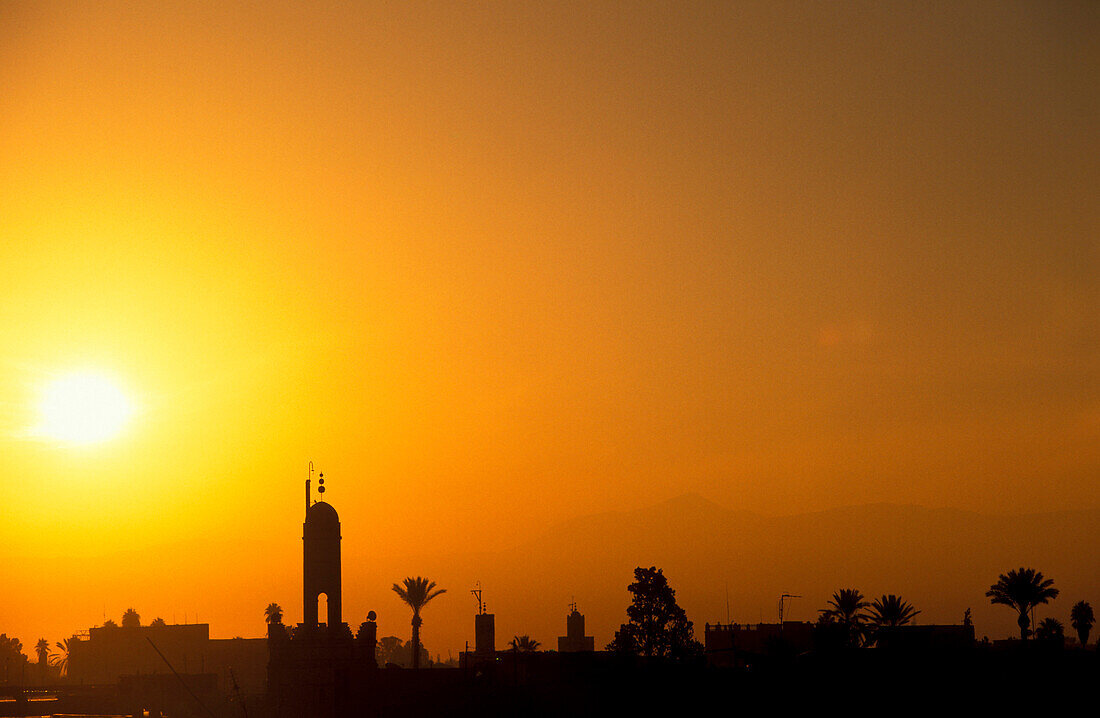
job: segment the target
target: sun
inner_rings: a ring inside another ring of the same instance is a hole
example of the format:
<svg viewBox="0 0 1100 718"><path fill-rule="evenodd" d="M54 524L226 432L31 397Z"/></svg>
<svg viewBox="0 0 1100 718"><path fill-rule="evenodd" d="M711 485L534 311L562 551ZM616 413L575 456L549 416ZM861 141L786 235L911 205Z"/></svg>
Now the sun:
<svg viewBox="0 0 1100 718"><path fill-rule="evenodd" d="M53 380L45 387L39 404L40 420L38 431L40 435L59 440L75 443L93 443L110 439L121 431L133 413L133 408L127 397L109 377L93 372L79 372L61 376Z"/></svg>

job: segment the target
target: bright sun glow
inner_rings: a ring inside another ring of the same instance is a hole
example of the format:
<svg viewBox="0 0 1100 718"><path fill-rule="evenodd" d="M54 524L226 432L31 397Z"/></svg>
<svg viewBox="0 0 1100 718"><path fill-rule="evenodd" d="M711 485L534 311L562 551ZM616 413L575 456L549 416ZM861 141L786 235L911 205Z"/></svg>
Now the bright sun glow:
<svg viewBox="0 0 1100 718"><path fill-rule="evenodd" d="M133 411L131 403L114 382L102 375L89 372L67 374L54 380L46 387L39 406L41 419L39 433L50 438L77 443L91 443L105 440L114 436L123 428Z"/></svg>

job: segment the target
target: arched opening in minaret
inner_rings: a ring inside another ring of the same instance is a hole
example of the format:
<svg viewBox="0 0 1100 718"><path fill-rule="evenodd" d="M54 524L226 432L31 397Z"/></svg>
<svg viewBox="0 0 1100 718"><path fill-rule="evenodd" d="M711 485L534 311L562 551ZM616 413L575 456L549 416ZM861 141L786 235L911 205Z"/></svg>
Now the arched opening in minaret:
<svg viewBox="0 0 1100 718"><path fill-rule="evenodd" d="M328 620L328 598L326 593L322 592L317 597L317 611L318 621L320 625L326 625Z"/></svg>

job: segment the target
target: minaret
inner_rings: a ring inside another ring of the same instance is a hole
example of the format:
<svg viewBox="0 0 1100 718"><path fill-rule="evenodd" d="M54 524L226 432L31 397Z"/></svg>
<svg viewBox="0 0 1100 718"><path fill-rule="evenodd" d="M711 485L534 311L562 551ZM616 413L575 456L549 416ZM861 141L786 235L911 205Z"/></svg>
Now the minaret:
<svg viewBox="0 0 1100 718"><path fill-rule="evenodd" d="M589 652L594 651L594 638L585 634L585 618L578 610L575 600L570 605L571 611L567 618L567 635L558 638L558 649L559 653L582 652Z"/></svg>
<svg viewBox="0 0 1100 718"><path fill-rule="evenodd" d="M330 630L334 630L342 624L341 601L340 525L338 515L334 508L322 499L310 505L310 483L307 478L306 486L307 506L303 531L304 552L303 571L303 623L306 628L315 628L318 623L318 599L321 594L326 594L328 608L327 623ZM318 475L318 492L323 495L325 490L323 474Z"/></svg>

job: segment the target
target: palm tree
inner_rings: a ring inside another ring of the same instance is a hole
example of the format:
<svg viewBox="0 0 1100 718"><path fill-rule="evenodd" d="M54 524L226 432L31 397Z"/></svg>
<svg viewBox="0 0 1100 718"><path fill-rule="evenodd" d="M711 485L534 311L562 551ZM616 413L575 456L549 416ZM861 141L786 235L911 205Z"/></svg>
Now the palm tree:
<svg viewBox="0 0 1100 718"><path fill-rule="evenodd" d="M48 662L49 644L47 640L43 638L38 640L35 647L35 651L37 655L37 669L43 682L48 681Z"/></svg>
<svg viewBox="0 0 1100 718"><path fill-rule="evenodd" d="M403 581L404 587L393 583L393 591L413 610L412 625L412 636L410 645L412 646L412 669L419 669L420 651L419 631L422 620L419 613L430 600L447 591L444 589L433 590L436 586L436 582L420 577L415 578L408 577Z"/></svg>
<svg viewBox="0 0 1100 718"><path fill-rule="evenodd" d="M1017 622L1021 631L1021 640L1027 640L1031 621L1028 614L1037 605L1044 604L1058 596L1059 590L1052 587L1053 579L1044 579L1042 573L1030 568L1021 568L999 576L997 583L993 584L986 594L994 605L999 604L1008 606L1018 611L1019 615Z"/></svg>
<svg viewBox="0 0 1100 718"><path fill-rule="evenodd" d="M272 602L266 608L264 612L266 622L269 624L282 624L283 610L279 604Z"/></svg>
<svg viewBox="0 0 1100 718"><path fill-rule="evenodd" d="M531 638L526 634L522 636L515 636L511 642L511 645L513 649L519 652L535 652L541 646L540 642Z"/></svg>
<svg viewBox="0 0 1100 718"><path fill-rule="evenodd" d="M1082 647L1086 647L1091 629L1094 623L1094 613L1090 604L1086 601L1079 601L1071 608L1071 625L1077 634Z"/></svg>
<svg viewBox="0 0 1100 718"><path fill-rule="evenodd" d="M1035 638L1039 641L1049 641L1057 643L1064 643L1064 628L1062 623L1055 618L1049 617L1039 622L1035 632Z"/></svg>
<svg viewBox="0 0 1100 718"><path fill-rule="evenodd" d="M127 628L135 628L140 627L140 616L136 610L132 608L128 608L124 613L121 620L122 627Z"/></svg>
<svg viewBox="0 0 1100 718"><path fill-rule="evenodd" d="M68 664L71 653L71 649L77 640L70 638L56 643L56 647L61 652L52 654L49 659L50 663L59 669L59 675L64 676L68 674Z"/></svg>
<svg viewBox="0 0 1100 718"><path fill-rule="evenodd" d="M868 617L873 624L878 627L895 627L909 624L915 616L921 612L896 595L890 594L874 600L871 604L871 612Z"/></svg>
<svg viewBox="0 0 1100 718"><path fill-rule="evenodd" d="M828 608L819 610L824 619L835 621L842 626L847 634L846 641L849 645L858 645L864 629L863 625L868 617L861 611L869 605L865 600L861 592L855 589L841 589L834 593L828 604Z"/></svg>
<svg viewBox="0 0 1100 718"><path fill-rule="evenodd" d="M157 627L159 628L164 627L167 625L165 621L162 617L157 617L150 622L149 627Z"/></svg>

